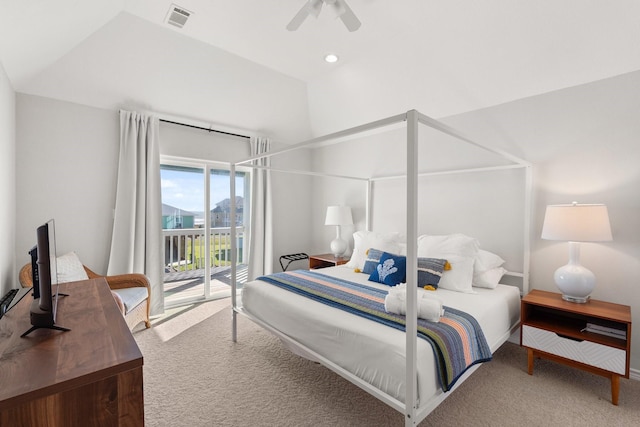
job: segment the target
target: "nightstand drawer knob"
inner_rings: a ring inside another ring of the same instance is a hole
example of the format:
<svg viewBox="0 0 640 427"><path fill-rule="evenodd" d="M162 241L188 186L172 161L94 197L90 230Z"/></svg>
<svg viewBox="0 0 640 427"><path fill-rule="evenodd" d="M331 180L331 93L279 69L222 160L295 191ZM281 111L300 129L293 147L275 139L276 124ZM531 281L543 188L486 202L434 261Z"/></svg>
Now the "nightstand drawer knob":
<svg viewBox="0 0 640 427"><path fill-rule="evenodd" d="M572 337L558 333L556 333L554 334L561 338L566 339L577 342L583 342L584 340L578 338Z"/></svg>

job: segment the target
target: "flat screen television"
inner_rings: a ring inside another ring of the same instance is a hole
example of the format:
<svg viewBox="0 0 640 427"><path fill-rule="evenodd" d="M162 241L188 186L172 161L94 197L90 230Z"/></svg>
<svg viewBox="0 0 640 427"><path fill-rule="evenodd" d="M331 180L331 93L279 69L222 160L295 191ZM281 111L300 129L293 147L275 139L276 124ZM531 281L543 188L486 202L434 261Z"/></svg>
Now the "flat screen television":
<svg viewBox="0 0 640 427"><path fill-rule="evenodd" d="M35 268L33 272L34 284L34 299L31 306L30 313L30 319L32 327L21 336L23 337L37 329L44 328L68 331L69 329L56 325L57 304L59 295L63 295L58 293L57 283L57 265L56 258L55 225L53 218L37 228L36 234L37 238L36 250L37 258ZM33 260L33 250L30 252Z"/></svg>

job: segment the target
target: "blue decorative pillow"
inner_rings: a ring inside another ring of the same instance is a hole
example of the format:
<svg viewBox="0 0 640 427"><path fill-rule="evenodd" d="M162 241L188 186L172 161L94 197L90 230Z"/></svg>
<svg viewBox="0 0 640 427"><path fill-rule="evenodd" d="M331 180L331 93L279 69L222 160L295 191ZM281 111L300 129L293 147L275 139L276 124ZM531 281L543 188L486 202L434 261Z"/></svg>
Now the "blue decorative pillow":
<svg viewBox="0 0 640 427"><path fill-rule="evenodd" d="M406 257L395 255L383 252L375 269L370 275L369 280L372 281L385 284L389 286L393 286L405 282L406 278Z"/></svg>
<svg viewBox="0 0 640 427"><path fill-rule="evenodd" d="M447 264L447 260L434 258L418 258L417 262L418 270L418 287L432 286L437 289L440 280Z"/></svg>
<svg viewBox="0 0 640 427"><path fill-rule="evenodd" d="M381 257L384 252L377 249L371 248L366 251L366 257L362 272L369 275L374 271L379 263Z"/></svg>

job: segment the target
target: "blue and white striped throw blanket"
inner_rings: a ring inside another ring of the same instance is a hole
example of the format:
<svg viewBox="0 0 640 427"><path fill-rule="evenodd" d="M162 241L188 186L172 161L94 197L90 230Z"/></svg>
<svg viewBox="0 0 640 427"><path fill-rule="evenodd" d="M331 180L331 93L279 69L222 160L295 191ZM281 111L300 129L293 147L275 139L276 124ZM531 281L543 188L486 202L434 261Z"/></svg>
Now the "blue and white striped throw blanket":
<svg viewBox="0 0 640 427"><path fill-rule="evenodd" d="M307 270L296 270L296 271L277 273L267 276L262 276L258 279L320 302L403 331L405 330L406 320L405 316L386 312L384 308L384 302L387 291L352 282ZM445 306L445 312L438 324L418 318L418 336L428 341L432 346L437 364L439 381L444 392L449 391L463 373L473 365L491 360L492 355L483 333L477 321L470 314Z"/></svg>

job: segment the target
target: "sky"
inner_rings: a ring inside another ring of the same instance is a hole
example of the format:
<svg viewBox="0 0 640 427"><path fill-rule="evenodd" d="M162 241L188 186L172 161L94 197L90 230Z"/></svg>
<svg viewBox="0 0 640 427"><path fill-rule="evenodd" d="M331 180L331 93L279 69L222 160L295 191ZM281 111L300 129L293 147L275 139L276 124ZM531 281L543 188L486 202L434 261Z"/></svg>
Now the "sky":
<svg viewBox="0 0 640 427"><path fill-rule="evenodd" d="M202 212L205 210L203 206L204 202L204 193L203 170L193 169L193 172L173 170L161 169L161 181L162 203L188 211L195 212ZM229 197L230 190L229 185L229 175L224 175L212 174L210 187L211 193L210 199L212 204L211 208L215 207L215 204ZM244 195L244 178L238 174L236 177L236 195Z"/></svg>

